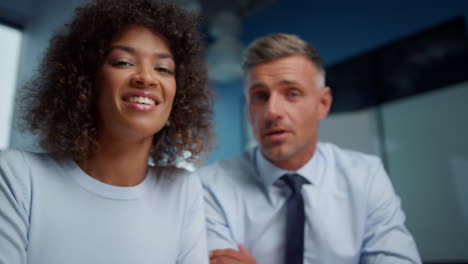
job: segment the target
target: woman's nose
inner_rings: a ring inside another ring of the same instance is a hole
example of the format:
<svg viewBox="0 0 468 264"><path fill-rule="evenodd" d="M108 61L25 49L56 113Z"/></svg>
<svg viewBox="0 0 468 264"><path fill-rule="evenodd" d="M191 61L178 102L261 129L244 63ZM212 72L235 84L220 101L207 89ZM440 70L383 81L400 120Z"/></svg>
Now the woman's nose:
<svg viewBox="0 0 468 264"><path fill-rule="evenodd" d="M132 77L131 81L132 85L133 85L138 88L145 88L156 84L156 79L154 75L154 71L152 68L145 66L140 66L137 71Z"/></svg>

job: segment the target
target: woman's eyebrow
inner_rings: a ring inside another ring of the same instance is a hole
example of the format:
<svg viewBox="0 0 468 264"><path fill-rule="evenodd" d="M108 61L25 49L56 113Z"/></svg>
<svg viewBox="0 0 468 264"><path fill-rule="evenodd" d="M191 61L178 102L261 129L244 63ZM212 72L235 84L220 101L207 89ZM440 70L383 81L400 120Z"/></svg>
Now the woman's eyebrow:
<svg viewBox="0 0 468 264"><path fill-rule="evenodd" d="M135 54L136 52L134 48L122 45L113 45L112 47L111 45L110 51L117 49L122 50L131 54ZM158 53L156 52L155 54L158 58L163 59L170 59L174 60L174 58L171 54L162 52L163 53Z"/></svg>
<svg viewBox="0 0 468 264"><path fill-rule="evenodd" d="M117 49L125 51L129 53L133 54L135 53L135 49L132 48L127 46L119 45L113 45L112 47L111 45L110 51L113 51L111 50Z"/></svg>

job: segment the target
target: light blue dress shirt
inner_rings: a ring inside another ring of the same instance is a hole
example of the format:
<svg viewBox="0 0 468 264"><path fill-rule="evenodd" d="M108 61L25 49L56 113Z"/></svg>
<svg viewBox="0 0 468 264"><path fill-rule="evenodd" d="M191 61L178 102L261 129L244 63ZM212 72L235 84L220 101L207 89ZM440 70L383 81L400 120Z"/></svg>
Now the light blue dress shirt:
<svg viewBox="0 0 468 264"><path fill-rule="evenodd" d="M405 226L405 215L401 208L400 201L379 159L373 156L341 149L330 143L319 143L312 159L297 171L287 171L277 167L264 158L258 149L251 150L234 159L220 161L199 171L205 191L205 200L208 236L208 246L210 250L227 248L238 249L238 244L243 243L259 264L284 264L285 247L286 205L290 192L282 181L277 181L283 174L293 172L301 175L311 182L302 187L302 194L304 199L306 219L305 227L304 264L331 263L335 264L362 263L421 263L415 242Z"/></svg>

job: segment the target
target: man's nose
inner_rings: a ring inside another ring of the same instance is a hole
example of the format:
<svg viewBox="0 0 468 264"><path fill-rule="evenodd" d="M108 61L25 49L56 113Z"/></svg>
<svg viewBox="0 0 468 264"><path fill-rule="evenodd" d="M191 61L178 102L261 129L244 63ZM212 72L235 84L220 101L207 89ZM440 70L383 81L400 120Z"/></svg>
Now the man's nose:
<svg viewBox="0 0 468 264"><path fill-rule="evenodd" d="M267 107L265 113L266 116L273 120L281 118L281 117L283 113L284 103L280 96L279 96L275 94L271 94L268 100Z"/></svg>

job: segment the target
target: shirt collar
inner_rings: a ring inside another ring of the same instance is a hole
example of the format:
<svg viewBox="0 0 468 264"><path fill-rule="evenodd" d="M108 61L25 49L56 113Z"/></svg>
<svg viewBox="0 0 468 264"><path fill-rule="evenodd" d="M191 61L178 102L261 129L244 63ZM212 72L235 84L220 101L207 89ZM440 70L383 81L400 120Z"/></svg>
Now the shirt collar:
<svg viewBox="0 0 468 264"><path fill-rule="evenodd" d="M293 171L280 168L275 165L265 158L260 149L257 146L254 150L255 164L259 175L261 179L266 186L270 186L274 184L279 178L285 174L292 174L296 173L306 178L310 183L314 185L318 184L323 174L324 170L323 154L319 143L316 148L315 152L311 159L303 166L297 170Z"/></svg>

